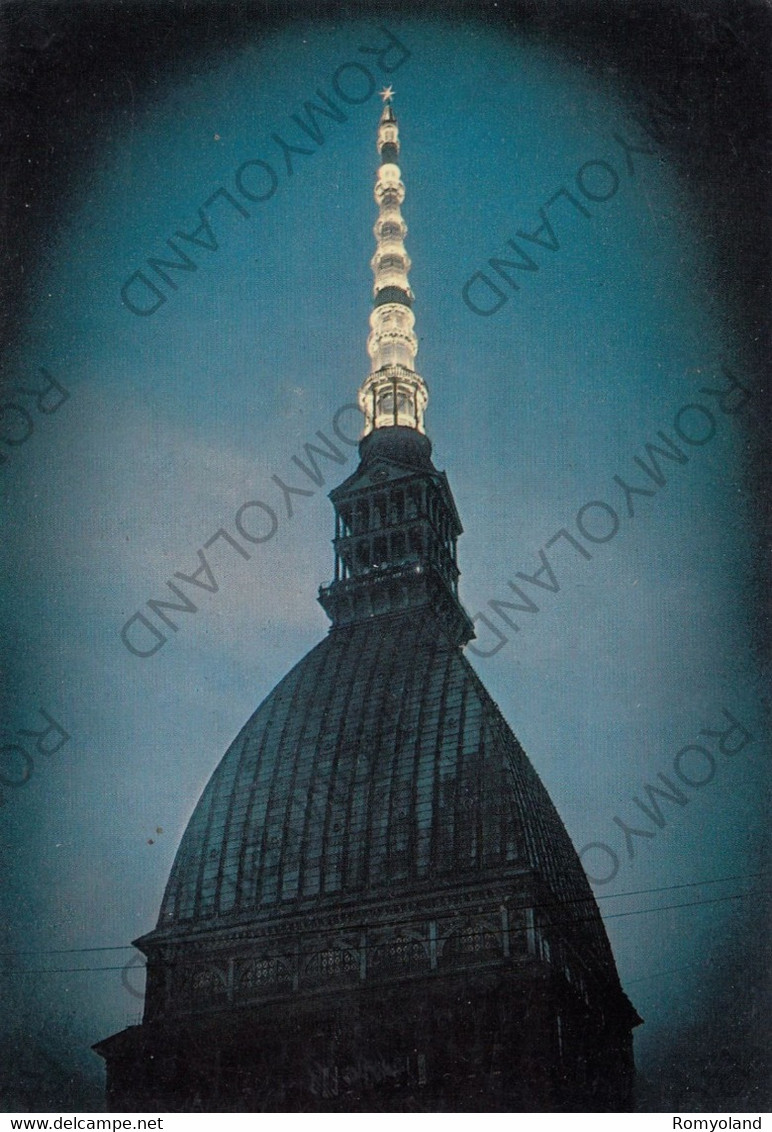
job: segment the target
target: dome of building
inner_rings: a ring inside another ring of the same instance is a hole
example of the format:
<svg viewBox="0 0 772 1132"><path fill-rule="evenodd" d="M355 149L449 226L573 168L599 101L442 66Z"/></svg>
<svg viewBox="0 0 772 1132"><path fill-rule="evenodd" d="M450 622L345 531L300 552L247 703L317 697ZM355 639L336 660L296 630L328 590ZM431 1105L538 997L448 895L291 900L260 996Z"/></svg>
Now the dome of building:
<svg viewBox="0 0 772 1132"><path fill-rule="evenodd" d="M284 677L251 716L216 768L189 821L170 875L156 928L135 943L148 958L144 1021L96 1045L108 1064L108 1095L115 1109L239 1111L606 1111L629 1104L633 1072L631 1030L640 1021L622 990L604 925L576 851L537 772L462 651L475 630L459 599L457 543L463 529L446 475L434 467L423 422L429 391L414 366L417 348L402 217L397 124L388 90L379 128L374 302L367 348L373 366L358 395L365 422L358 469L329 494L335 511L334 578L318 595L332 623L329 634Z"/></svg>
<svg viewBox="0 0 772 1132"><path fill-rule="evenodd" d="M187 826L165 894L155 936L242 920L254 921L351 902L360 905L427 889L448 888L510 872L515 882L526 872L543 878L542 901L550 913L559 905L560 933L593 958L597 974L617 981L613 961L584 871L544 786L467 659L430 613L389 615L335 629L285 676L243 727L212 776Z"/></svg>

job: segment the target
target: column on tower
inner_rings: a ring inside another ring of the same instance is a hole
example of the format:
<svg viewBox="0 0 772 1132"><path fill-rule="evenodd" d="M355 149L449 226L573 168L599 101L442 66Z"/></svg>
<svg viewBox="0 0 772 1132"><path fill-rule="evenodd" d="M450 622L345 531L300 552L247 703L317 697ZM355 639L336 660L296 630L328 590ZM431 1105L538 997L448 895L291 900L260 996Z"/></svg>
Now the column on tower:
<svg viewBox="0 0 772 1132"><path fill-rule="evenodd" d="M414 332L413 295L408 278L411 262L404 245L407 227L401 213L405 190L397 160L400 148L397 122L389 96L378 126L377 147L381 162L377 174L374 192L379 214L373 230L377 248L372 258L374 308L370 316L370 331L367 346L372 368L359 393L359 404L365 416L365 435L377 429L398 425L424 433L424 413L429 397L424 380L413 369L419 344Z"/></svg>

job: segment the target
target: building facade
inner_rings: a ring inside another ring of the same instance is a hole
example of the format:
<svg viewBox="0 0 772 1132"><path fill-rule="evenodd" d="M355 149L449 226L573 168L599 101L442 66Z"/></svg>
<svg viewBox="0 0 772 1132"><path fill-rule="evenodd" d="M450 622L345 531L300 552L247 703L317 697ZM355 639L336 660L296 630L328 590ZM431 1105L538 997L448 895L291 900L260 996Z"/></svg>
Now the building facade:
<svg viewBox="0 0 772 1132"><path fill-rule="evenodd" d="M334 578L318 595L332 623L329 634L282 680L250 718L217 767L189 822L170 876L156 929L135 942L148 959L144 1020L95 1046L107 1063L109 1105L115 1110L226 1111L624 1111L632 1109L632 1028L641 1021L622 990L602 920L576 852L543 784L462 651L474 631L458 597L457 540L463 531L446 475L435 468L425 430L427 387L415 368L417 346L408 273L397 123L388 89L378 129L373 307L368 347L372 368L359 393L365 424L358 469L330 494L335 511Z"/></svg>

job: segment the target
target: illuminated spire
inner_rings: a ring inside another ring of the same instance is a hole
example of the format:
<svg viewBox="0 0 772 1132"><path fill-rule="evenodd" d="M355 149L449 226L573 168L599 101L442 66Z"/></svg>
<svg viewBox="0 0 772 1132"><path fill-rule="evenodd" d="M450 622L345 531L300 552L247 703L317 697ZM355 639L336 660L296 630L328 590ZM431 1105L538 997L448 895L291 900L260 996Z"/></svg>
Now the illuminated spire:
<svg viewBox="0 0 772 1132"><path fill-rule="evenodd" d="M377 173L374 194L380 211L374 229L376 250L371 262L374 278L374 308L370 317L371 330L367 345L373 369L359 390L359 404L365 416L365 435L381 428L398 425L424 433L424 414L428 399L427 386L414 368L418 345L414 332L413 295L407 278L411 263L403 242L408 229L399 210L406 194L397 162L400 149L397 120L392 107L393 90L389 87L380 93L384 103L377 134L377 147L381 162Z"/></svg>

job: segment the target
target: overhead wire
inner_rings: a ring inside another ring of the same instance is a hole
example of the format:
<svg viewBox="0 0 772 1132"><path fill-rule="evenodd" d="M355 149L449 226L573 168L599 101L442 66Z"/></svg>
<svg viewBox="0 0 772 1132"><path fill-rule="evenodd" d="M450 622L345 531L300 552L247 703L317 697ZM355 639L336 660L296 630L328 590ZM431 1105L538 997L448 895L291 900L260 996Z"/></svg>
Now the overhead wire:
<svg viewBox="0 0 772 1132"><path fill-rule="evenodd" d="M600 900L605 900L673 891L713 884L720 884L740 880L753 879L769 875L769 869L751 873L735 874L731 876L628 891L624 892L572 898L568 900L530 904L527 906L537 911L553 907L561 907L571 904L596 902ZM108 945L100 947L93 946L77 948L47 949L22 949L0 952L0 959L25 955L82 954L96 952L135 950L132 944L128 945ZM604 915L605 920L639 913L644 910L632 912ZM332 932L341 932L339 927L328 929L322 929L314 934L323 934L328 930ZM573 923L585 921L572 920ZM404 923L413 922L405 919ZM108 971L113 968L103 968Z"/></svg>
<svg viewBox="0 0 772 1132"><path fill-rule="evenodd" d="M661 905L650 908L636 909L610 915L606 919L612 919L672 910L716 904L728 901L765 895L771 890L760 890L671 905ZM63 973L98 973L119 970L123 971L130 967L131 962L120 966L67 968L13 968L0 971L0 976ZM595 922L593 917L550 922L549 927L571 927L577 924ZM395 927L406 926L415 922L415 917L377 925L381 927ZM320 935L333 933L339 935L351 930L339 926L331 929L324 929L311 934ZM442 915L433 915L435 920L453 919L459 914L453 911ZM273 937L273 941L283 938L294 938L298 933L287 933ZM364 945L364 950L368 951L381 944L370 943ZM177 963L161 962L158 966L169 967L176 966ZM667 891L669 886L660 890ZM676 888L689 886L671 886ZM145 966L140 963L137 967Z"/></svg>

